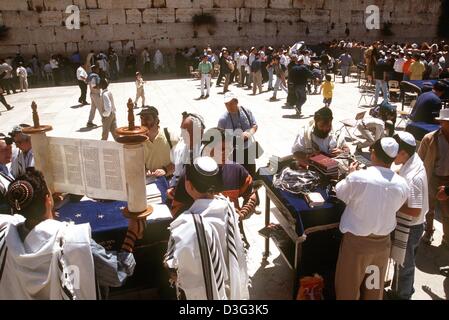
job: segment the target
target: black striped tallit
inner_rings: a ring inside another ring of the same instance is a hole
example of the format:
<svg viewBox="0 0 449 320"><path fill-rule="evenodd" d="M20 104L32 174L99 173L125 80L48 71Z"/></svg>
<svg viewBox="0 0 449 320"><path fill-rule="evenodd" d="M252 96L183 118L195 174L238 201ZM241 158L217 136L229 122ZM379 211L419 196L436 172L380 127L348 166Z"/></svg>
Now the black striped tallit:
<svg viewBox="0 0 449 320"><path fill-rule="evenodd" d="M229 202L228 203L228 207L227 214L228 218L227 225L227 238L228 250L231 255L238 261L237 254L236 242L235 238L236 234L236 231L234 223L234 218L232 214L231 213L233 212Z"/></svg>
<svg viewBox="0 0 449 320"><path fill-rule="evenodd" d="M58 267L60 276L59 277L60 286L62 290L61 292L64 300L74 300L74 297L72 293L65 285L62 280L62 279L66 277L66 274L64 273L63 266L61 262L61 261L63 257L63 252L61 249L61 254L57 262Z"/></svg>
<svg viewBox="0 0 449 320"><path fill-rule="evenodd" d="M8 248L6 246L6 226L5 226L0 229L0 282L1 282L3 274L6 261Z"/></svg>
<svg viewBox="0 0 449 320"><path fill-rule="evenodd" d="M224 275L221 257L219 252L220 248L219 242L216 237L217 237L215 233L212 234L212 239L211 243L209 247L210 251L212 254L212 266L213 264L215 278L218 290L219 292L223 287L224 283L224 279L225 273Z"/></svg>
<svg viewBox="0 0 449 320"><path fill-rule="evenodd" d="M193 218L195 226L199 247L202 267L203 273L206 292L206 296L208 300L213 300L213 291L211 273L212 272L211 267L211 258L208 249L207 240L202 218L201 215L191 214Z"/></svg>

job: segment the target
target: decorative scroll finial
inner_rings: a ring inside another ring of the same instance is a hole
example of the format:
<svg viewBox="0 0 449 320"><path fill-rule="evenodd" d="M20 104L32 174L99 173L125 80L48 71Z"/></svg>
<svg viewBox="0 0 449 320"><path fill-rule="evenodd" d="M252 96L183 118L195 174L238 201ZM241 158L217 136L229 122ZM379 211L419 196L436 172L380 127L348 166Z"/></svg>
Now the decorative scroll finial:
<svg viewBox="0 0 449 320"><path fill-rule="evenodd" d="M39 114L38 116L37 109L37 105L34 100L31 105L32 111L33 124L34 128L36 128L40 127Z"/></svg>
<svg viewBox="0 0 449 320"><path fill-rule="evenodd" d="M130 131L135 130L135 120L133 108L134 108L134 103L133 103L131 98L130 97L127 104L128 110L128 118L129 128L128 128Z"/></svg>

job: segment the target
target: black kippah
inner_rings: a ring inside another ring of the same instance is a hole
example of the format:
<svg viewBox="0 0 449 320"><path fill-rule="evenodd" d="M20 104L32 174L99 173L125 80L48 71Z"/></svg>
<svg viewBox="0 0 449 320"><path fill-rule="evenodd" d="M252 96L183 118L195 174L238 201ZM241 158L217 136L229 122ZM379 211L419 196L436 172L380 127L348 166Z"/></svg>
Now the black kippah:
<svg viewBox="0 0 449 320"><path fill-rule="evenodd" d="M12 208L16 211L20 211L25 209L29 206L33 199L34 195L34 190L32 185L28 181L22 180L18 180L13 182L9 185L8 190L6 197L8 202Z"/></svg>
<svg viewBox="0 0 449 320"><path fill-rule="evenodd" d="M333 114L330 108L326 107L324 107L315 112L315 117L317 117L321 119L325 119L332 120L333 118Z"/></svg>

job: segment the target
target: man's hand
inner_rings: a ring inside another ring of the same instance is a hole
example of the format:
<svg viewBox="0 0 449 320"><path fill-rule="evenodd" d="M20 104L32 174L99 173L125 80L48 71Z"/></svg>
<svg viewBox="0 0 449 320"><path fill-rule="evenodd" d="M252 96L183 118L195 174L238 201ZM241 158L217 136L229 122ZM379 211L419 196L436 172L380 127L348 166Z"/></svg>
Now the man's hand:
<svg viewBox="0 0 449 320"><path fill-rule="evenodd" d="M175 199L174 198L175 192L175 188L171 187L173 188L168 188L167 191L167 198L171 200Z"/></svg>
<svg viewBox="0 0 449 320"><path fill-rule="evenodd" d="M243 137L244 141L246 141L250 139L252 135L250 132L243 132L242 135L242 139Z"/></svg>
<svg viewBox="0 0 449 320"><path fill-rule="evenodd" d="M166 171L162 169L158 169L154 171L153 172L149 170L146 172L146 176L150 176L158 178L166 175Z"/></svg>
<svg viewBox="0 0 449 320"><path fill-rule="evenodd" d="M331 153L331 156L335 157L345 152L344 151L343 149L335 148L336 149L332 149L330 155Z"/></svg>
<svg viewBox="0 0 449 320"><path fill-rule="evenodd" d="M349 173L355 172L355 171L359 170L360 163L356 161L356 162L351 163L351 165L349 167Z"/></svg>
<svg viewBox="0 0 449 320"><path fill-rule="evenodd" d="M445 190L445 186L440 186L438 189L438 191L436 197L439 201L445 201L449 199L449 197L446 193Z"/></svg>
<svg viewBox="0 0 449 320"><path fill-rule="evenodd" d="M240 210L236 210L237 214L239 215L239 219L240 221L244 220L247 214L248 214L246 210L242 209Z"/></svg>

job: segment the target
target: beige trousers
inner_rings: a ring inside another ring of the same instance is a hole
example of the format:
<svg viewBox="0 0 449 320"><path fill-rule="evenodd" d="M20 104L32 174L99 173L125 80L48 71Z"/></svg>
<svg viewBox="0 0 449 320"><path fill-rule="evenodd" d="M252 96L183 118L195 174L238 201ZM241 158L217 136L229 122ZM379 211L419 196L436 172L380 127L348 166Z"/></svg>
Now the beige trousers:
<svg viewBox="0 0 449 320"><path fill-rule="evenodd" d="M258 89L259 89L259 93L262 93L262 74L259 70L258 72L254 72L252 73L253 81L253 94L256 94L257 90Z"/></svg>
<svg viewBox="0 0 449 320"><path fill-rule="evenodd" d="M381 300L383 297L384 281L389 258L391 245L390 236L376 236L364 237L356 236L350 233L345 233L341 242L335 277L335 287L337 300Z"/></svg>
<svg viewBox="0 0 449 320"><path fill-rule="evenodd" d="M111 115L107 117L102 117L102 140L108 140L109 132L111 133L114 139L115 140L116 140L118 136L116 132L117 126L116 121L116 117L115 113L111 113Z"/></svg>
<svg viewBox="0 0 449 320"><path fill-rule="evenodd" d="M135 104L137 107L137 104L140 97L142 100L142 107L145 106L145 93L144 88L138 88L136 92Z"/></svg>

